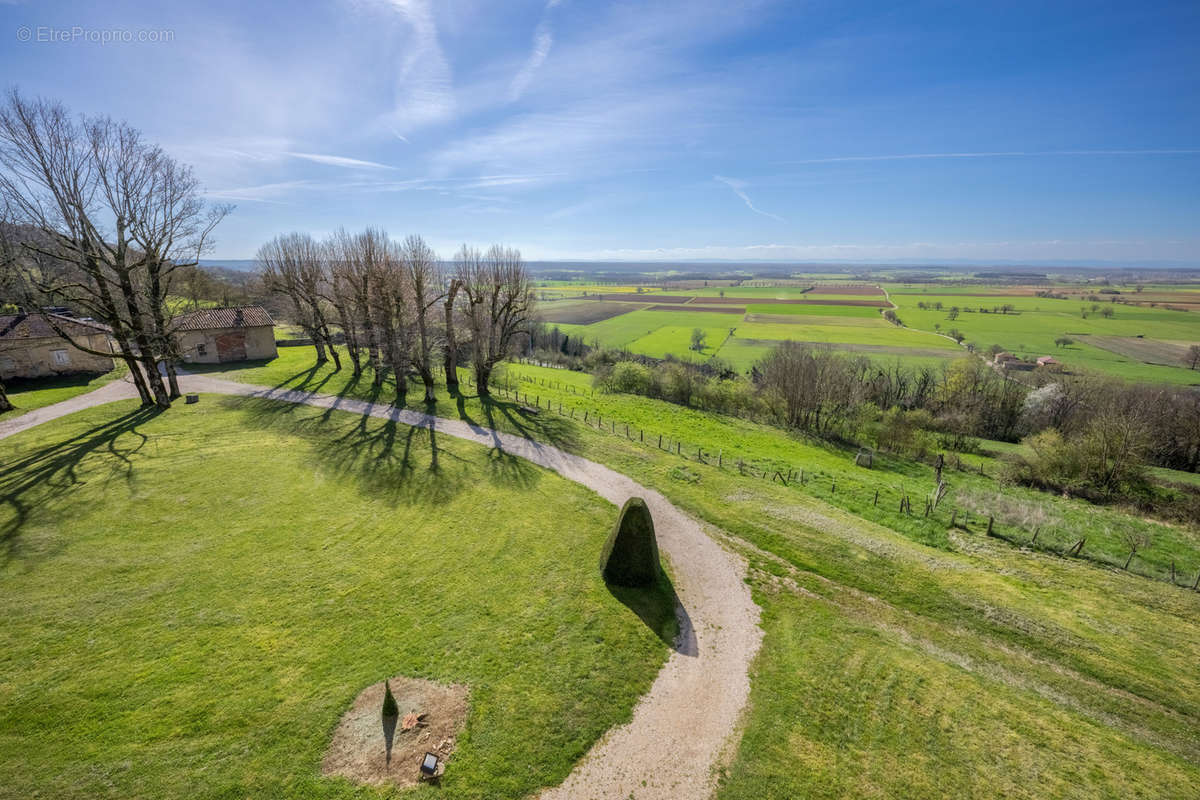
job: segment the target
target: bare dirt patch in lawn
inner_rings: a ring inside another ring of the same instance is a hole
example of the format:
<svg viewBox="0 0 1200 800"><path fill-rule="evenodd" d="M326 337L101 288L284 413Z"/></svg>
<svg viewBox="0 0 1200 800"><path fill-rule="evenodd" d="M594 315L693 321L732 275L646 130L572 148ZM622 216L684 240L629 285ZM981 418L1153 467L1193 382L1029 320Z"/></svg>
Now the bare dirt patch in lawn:
<svg viewBox="0 0 1200 800"><path fill-rule="evenodd" d="M540 317L547 323L582 324L590 324L601 321L645 307L629 302L581 301L558 307L551 304L543 304L539 309Z"/></svg>
<svg viewBox="0 0 1200 800"><path fill-rule="evenodd" d="M399 718L385 720L382 715L384 684L379 682L364 689L338 723L322 764L322 775L341 776L361 784L407 786L417 785L420 777L419 767L425 752L435 753L443 761L449 758L465 722L468 710L468 688L461 685L445 685L403 676L392 676L388 681L399 710Z"/></svg>
<svg viewBox="0 0 1200 800"><path fill-rule="evenodd" d="M1173 366L1181 366L1189 348L1189 344L1133 337L1087 335L1080 338L1086 343L1119 355L1146 363Z"/></svg>
<svg viewBox="0 0 1200 800"><path fill-rule="evenodd" d="M882 296L886 293L878 286L850 285L819 285L814 287L806 294L815 295L827 294L842 295L851 295Z"/></svg>
<svg viewBox="0 0 1200 800"><path fill-rule="evenodd" d="M788 305L833 306L886 307L890 305L886 300L817 298L811 299L781 299L759 298L729 297L696 297L690 305L694 306L731 305Z"/></svg>

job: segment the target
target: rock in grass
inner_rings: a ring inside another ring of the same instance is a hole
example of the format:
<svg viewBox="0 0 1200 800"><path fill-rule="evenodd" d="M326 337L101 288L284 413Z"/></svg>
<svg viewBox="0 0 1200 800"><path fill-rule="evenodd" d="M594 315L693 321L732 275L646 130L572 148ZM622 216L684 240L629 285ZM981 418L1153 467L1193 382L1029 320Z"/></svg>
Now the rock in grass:
<svg viewBox="0 0 1200 800"><path fill-rule="evenodd" d="M393 718L398 717L399 713L398 706L394 697L391 691L389 683L385 679L385 694L382 706L382 717L387 718Z"/></svg>
<svg viewBox="0 0 1200 800"><path fill-rule="evenodd" d="M653 586L659 578L661 567L652 518L643 498L633 497L628 500L622 509L618 520L606 542L601 556L601 570L606 581L620 586L639 587Z"/></svg>

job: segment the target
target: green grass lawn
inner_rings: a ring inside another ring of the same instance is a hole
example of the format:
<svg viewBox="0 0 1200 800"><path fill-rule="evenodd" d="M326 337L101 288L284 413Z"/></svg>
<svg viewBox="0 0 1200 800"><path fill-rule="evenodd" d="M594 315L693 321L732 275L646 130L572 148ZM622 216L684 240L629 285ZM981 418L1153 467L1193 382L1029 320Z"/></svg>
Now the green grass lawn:
<svg viewBox="0 0 1200 800"><path fill-rule="evenodd" d="M722 452L727 469L739 457L756 470L804 469L808 478L804 486L792 485L788 490L835 502L839 507L897 531L915 541L942 548L949 544L947 529L959 491L970 496L998 492L995 463L988 460L985 476L969 472L950 472L952 492L930 519L920 515L922 499L934 489L934 475L927 465L881 454L873 471L853 465L854 450L787 434L775 428L633 395L593 393L589 374L510 363L502 371L508 384L544 407L548 401L576 411L615 420L656 437L661 433L672 448L677 440L692 455L698 446L713 457ZM1044 506L1053 519L1039 534L1039 545L1065 549L1086 532L1090 556L1108 564L1121 565L1126 554L1120 533L1129 526L1146 530L1156 545L1139 556L1134 568L1161 579L1175 559L1187 575L1200 568L1200 531L1131 517L1124 512L1017 487L1003 487L1004 496ZM329 364L316 369L311 348L286 348L275 361L241 365L209 365L206 370L230 379L265 385L390 401L394 394L389 381L377 396L366 377L355 382L348 368L334 373ZM464 383L467 395L454 401L441 390L435 414L463 418L550 441L571 450L580 446L580 434L589 430L554 414L528 419L500 412L508 399L498 395L499 407L482 406ZM408 395L408 406L416 410L427 410L417 383L412 383ZM1001 524L996 529L1019 541L1027 541L1033 532ZM917 514L899 514L898 499L906 494L911 498ZM976 514L968 524L977 531L982 521ZM875 489L882 493L878 506L872 504ZM835 481L839 490L831 497L828 486ZM976 467L981 459L964 458L965 462Z"/></svg>
<svg viewBox="0 0 1200 800"><path fill-rule="evenodd" d="M604 730L625 720L665 659L673 622L663 598L641 598L652 629L604 587L596 561L617 510L587 490L504 453L379 420L265 401L208 396L158 415L125 401L82 412L0 441L0 539L3 549L0 645L0 797L381 797L392 793L319 776L324 747L342 712L364 686L395 673L469 685L471 712L441 787L419 792L450 798L517 798L561 780Z"/></svg>
<svg viewBox="0 0 1200 800"><path fill-rule="evenodd" d="M63 401L84 393L92 391L115 379L125 375L127 369L123 362L118 361L112 371L99 375L72 375L32 379L11 380L5 384L9 400L15 408L0 415L0 419L10 419L32 410Z"/></svg>
<svg viewBox="0 0 1200 800"><path fill-rule="evenodd" d="M535 417L521 416L505 396L484 404L468 392L458 403L439 391L438 414L469 419L548 441L606 464L663 493L686 511L727 534L751 562L750 580L764 612L765 643L754 666L745 737L722 781L721 798L871 797L1186 797L1200 779L1200 671L1200 596L1177 586L985 537L978 516L963 530L946 529L952 498L931 518L897 512L899 492L911 493L916 507L933 482L928 467L882 456L872 471L852 466L852 453L765 427L633 396L592 394L589 375L511 364L506 379L545 410ZM1163 558L1174 554L1192 577L1199 562L1195 531L1135 519L1111 510L1032 493L1028 497L1047 503L1059 520L1042 531L1043 541L1064 543L1085 530L1101 554L1116 543L1102 535L1109 524L1146 525L1157 537L1144 568L1161 578ZM299 348L268 364L219 368L224 377L369 398L369 387L343 373L311 368L311 350ZM807 470L804 486L765 480L758 469L789 466ZM326 715L331 720L359 687L388 667L382 664L344 687ZM990 478L952 471L948 477L954 491L995 488ZM322 439L301 461L343 451ZM756 468L743 476L729 464L740 456ZM300 489L324 496L330 485L305 482ZM336 566L347 548L320 555ZM356 447L354 459L372 464L371 454ZM703 445L708 464L695 461L695 445ZM243 784L228 794L264 794ZM490 563L471 573L490 581ZM299 476L288 468L284 493ZM883 498L877 508L868 497L876 488ZM658 432L668 436L661 450L653 440ZM1020 531L1002 525L999 531L1016 538ZM675 455L673 437L687 444ZM558 415L558 402L576 418ZM123 487L119 471L107 481ZM711 463L720 451L725 467Z"/></svg>

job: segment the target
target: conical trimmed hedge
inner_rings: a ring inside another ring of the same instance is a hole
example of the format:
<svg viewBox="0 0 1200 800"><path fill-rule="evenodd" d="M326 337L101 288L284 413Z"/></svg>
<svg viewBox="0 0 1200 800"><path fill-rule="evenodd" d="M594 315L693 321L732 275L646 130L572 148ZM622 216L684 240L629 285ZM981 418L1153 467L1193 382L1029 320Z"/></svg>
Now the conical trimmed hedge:
<svg viewBox="0 0 1200 800"><path fill-rule="evenodd" d="M600 566L606 582L622 586L639 587L653 586L657 582L661 569L653 522L645 500L634 496L628 500L622 509L618 520L606 542L602 554Z"/></svg>
<svg viewBox="0 0 1200 800"><path fill-rule="evenodd" d="M382 707L382 716L385 718L394 717L398 717L399 712L397 703L390 689L389 682L385 680L385 695Z"/></svg>

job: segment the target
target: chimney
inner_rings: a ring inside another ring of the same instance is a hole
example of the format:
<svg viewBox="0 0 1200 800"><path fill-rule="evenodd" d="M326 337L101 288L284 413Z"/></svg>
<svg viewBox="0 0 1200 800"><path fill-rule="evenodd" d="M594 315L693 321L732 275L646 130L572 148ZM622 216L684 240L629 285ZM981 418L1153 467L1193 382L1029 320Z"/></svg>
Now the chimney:
<svg viewBox="0 0 1200 800"><path fill-rule="evenodd" d="M243 309L239 308L235 310L235 327L244 327L244 318Z"/></svg>

